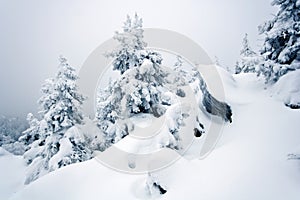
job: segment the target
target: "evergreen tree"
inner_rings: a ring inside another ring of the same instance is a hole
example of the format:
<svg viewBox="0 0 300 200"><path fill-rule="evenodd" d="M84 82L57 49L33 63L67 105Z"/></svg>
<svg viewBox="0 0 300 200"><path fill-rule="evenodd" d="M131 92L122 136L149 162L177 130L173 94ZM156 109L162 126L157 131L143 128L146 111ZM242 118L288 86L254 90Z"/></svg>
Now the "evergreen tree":
<svg viewBox="0 0 300 200"><path fill-rule="evenodd" d="M116 32L115 38L120 44L119 48L108 54L108 56L113 57L113 69L120 71L121 77L115 81L111 81L108 87L103 90L101 90L98 96L96 118L100 129L104 132L106 141L105 146L106 148L123 138L128 134L129 125L125 123L120 124L120 121L138 114L143 113L151 114L155 117L160 117L165 113L166 109L162 101L162 94L165 89L165 84L167 84L167 79L168 73L166 69L161 66L162 59L161 55L157 52L146 49L146 44L143 40L142 20L135 14L134 21L128 16L123 28L123 33Z"/></svg>
<svg viewBox="0 0 300 200"><path fill-rule="evenodd" d="M235 73L237 74L242 72L247 73L255 73L258 65L259 65L260 61L260 56L258 56L256 52L253 51L249 44L248 38L248 34L245 34L242 44L242 48L240 52L240 61L236 63L235 69Z"/></svg>
<svg viewBox="0 0 300 200"><path fill-rule="evenodd" d="M28 165L28 173L25 183L27 184L35 180L41 176L49 172L69 164L86 160L91 158L91 153L86 142L86 136L74 125L83 123L83 115L81 109L81 105L85 99L82 95L78 93L77 88L76 81L78 77L75 73L75 69L68 64L66 59L62 57L59 58L60 63L58 71L55 78L47 79L42 88L42 92L43 94L39 101L41 108L40 114L41 112L42 119L39 121L31 115L28 116L30 125L30 127L26 132L25 136L20 139L29 145L24 155Z"/></svg>
<svg viewBox="0 0 300 200"><path fill-rule="evenodd" d="M133 68L124 73L119 80L110 82L109 86L100 92L98 98L96 118L99 126L105 135L107 147L121 139L128 134L128 128L126 124L121 125L117 123L118 121L140 113L149 113L156 117L159 117L164 114L165 110L161 98L163 85L167 81L163 78L167 75L164 70L160 69L160 66L147 59L145 59L143 64L139 67Z"/></svg>
<svg viewBox="0 0 300 200"><path fill-rule="evenodd" d="M161 64L162 59L159 54L150 50L145 49L147 45L143 40L143 36L142 21L141 17L140 19L136 13L133 20L130 16L127 16L127 19L124 24L123 28L123 32L116 32L114 39L120 43L119 48L114 51L107 54L108 57L114 57L113 66L113 70L119 70L122 75L126 70L131 68L140 66L143 62L144 59L148 59L157 64Z"/></svg>
<svg viewBox="0 0 300 200"><path fill-rule="evenodd" d="M185 94L184 87L197 80L201 82L201 90L205 95L198 95L203 97L203 101L199 101L201 105L211 114L220 116L227 121L231 121L231 109L227 104L218 101L210 95L202 78L198 76L193 76L184 69L182 57L177 56L177 60L174 66L169 68L162 65L162 57L158 52L152 51L146 48L146 44L143 40L142 20L135 14L134 21L128 16L122 33L116 33L115 39L120 43L120 47L108 55L114 59L112 64L114 69L120 71L121 76L116 81L110 81L109 86L99 91L97 102L97 106L96 119L99 127L104 134L105 141L104 150L124 137L129 134L130 131L134 129L134 125L125 119L141 115L151 115L156 118L165 115L167 123L163 129L167 139L159 143L160 147L167 147L173 149L180 149L181 143L179 132L180 127L184 125L184 119L188 117L188 111L183 111L179 102L174 100L177 98L185 98ZM199 125L199 132L203 132L204 127Z"/></svg>
<svg viewBox="0 0 300 200"><path fill-rule="evenodd" d="M261 74L263 74L266 78L266 82L273 82L277 81L280 77L290 71L300 68L300 55L299 51L300 47L300 4L299 0L273 0L272 5L279 6L279 10L272 20L267 21L259 27L259 33L265 35L264 44L261 50L261 54L262 54L265 60L263 65Z"/></svg>
<svg viewBox="0 0 300 200"><path fill-rule="evenodd" d="M81 124L83 119L83 115L80 107L84 100L84 97L78 93L77 89L76 81L78 77L75 73L75 69L69 65L64 57L59 58L60 63L59 70L54 79L48 79L42 88L43 94L39 101L42 109L40 112L47 123L49 131L56 133L62 132L76 124Z"/></svg>

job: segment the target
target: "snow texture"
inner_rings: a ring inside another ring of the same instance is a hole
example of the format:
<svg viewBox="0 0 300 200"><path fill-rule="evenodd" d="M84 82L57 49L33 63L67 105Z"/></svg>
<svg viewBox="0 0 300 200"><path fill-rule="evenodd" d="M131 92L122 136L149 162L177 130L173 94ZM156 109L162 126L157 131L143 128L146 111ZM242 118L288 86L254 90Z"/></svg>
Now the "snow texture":
<svg viewBox="0 0 300 200"><path fill-rule="evenodd" d="M237 74L232 77L222 69L219 69L224 85L228 100L235 112L233 116L233 123L225 126L223 135L214 151L207 157L201 160L184 156L171 166L151 174L152 178L149 180L148 174L135 175L117 172L102 165L94 159L62 168L41 178L24 188L11 186L9 182L5 181L0 189L11 188L1 192L1 199L22 200L49 199L88 199L99 199L99 193L103 199L171 199L175 200L187 199L196 200L201 199L220 200L287 199L294 200L299 199L300 194L299 187L300 174L299 167L299 160L287 160L287 154L295 152L299 149L299 121L300 113L285 107L281 102L269 97L269 91L264 89L264 82L254 74L248 73ZM18 182L22 174L14 174L12 170L21 170L12 158L5 160L3 156L0 156L1 173L11 172L14 176L9 180ZM149 195L147 181L155 193L153 181L157 181L160 186L168 191L164 194L154 197ZM118 188L118 192L112 192L112 188ZM12 163L9 165L3 165L3 163ZM3 166L11 166L6 168Z"/></svg>

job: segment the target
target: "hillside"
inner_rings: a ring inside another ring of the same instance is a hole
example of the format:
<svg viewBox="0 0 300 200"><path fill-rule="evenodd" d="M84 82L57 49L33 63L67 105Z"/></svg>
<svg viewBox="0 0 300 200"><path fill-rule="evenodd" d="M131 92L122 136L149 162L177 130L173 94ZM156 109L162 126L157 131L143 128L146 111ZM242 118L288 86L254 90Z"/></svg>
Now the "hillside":
<svg viewBox="0 0 300 200"><path fill-rule="evenodd" d="M263 81L258 79L254 74L241 74L232 76L223 70L219 69L224 84L226 100L232 106L233 114L233 123L225 125L222 135L215 150L205 158L200 160L196 158L197 152L192 149L188 154L169 167L153 174L167 190L167 193L156 198L178 200L185 199L196 200L200 199L215 200L234 200L273 199L284 199L295 200L300 198L300 176L299 161L287 159L287 154L295 152L300 145L299 122L300 110L293 110L285 106L280 99L271 97L272 91L265 90ZM24 167L18 157L14 157L6 152L1 151L0 161L1 177L7 176L7 180L2 178L0 192L0 199L26 200L55 199L73 200L80 199L151 199L146 190L146 181L147 175L134 175L117 172L102 165L95 159L62 168L43 177L25 187L21 186L23 179Z"/></svg>

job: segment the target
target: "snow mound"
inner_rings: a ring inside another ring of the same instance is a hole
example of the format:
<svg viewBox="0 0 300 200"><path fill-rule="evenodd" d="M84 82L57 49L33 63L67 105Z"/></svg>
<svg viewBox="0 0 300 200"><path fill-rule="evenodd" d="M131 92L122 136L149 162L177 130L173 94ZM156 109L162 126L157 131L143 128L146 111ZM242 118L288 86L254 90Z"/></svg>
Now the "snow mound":
<svg viewBox="0 0 300 200"><path fill-rule="evenodd" d="M291 72L280 78L277 83L276 82L272 89L272 93L275 97L284 102L284 104L292 108L300 108L300 70L296 70L296 71Z"/></svg>

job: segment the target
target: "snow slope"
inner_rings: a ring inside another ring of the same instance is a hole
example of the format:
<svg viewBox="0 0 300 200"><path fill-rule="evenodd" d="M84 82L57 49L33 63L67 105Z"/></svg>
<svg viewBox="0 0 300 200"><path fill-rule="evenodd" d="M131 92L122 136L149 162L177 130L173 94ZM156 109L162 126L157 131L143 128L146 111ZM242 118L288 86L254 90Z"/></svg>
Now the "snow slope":
<svg viewBox="0 0 300 200"><path fill-rule="evenodd" d="M287 160L287 154L291 153L300 146L300 125L299 121L300 115L299 110L293 110L283 105L281 101L270 97L269 91L264 90L263 81L259 80L254 74L239 74L232 77L223 70L219 68L224 84L227 100L232 107L233 113L233 123L224 127L223 134L215 150L208 156L201 160L196 158L190 159L183 157L171 166L153 174L168 191L158 199L180 200L184 199L195 200L201 199L208 200L227 200L280 199L298 200L300 196L300 162L296 160ZM12 186L2 180L0 199L6 199L11 192L4 192L3 187L8 188L20 189L17 193L13 194L10 199L19 200L62 199L66 200L89 199L149 199L145 187L147 174L135 175L117 172L104 166L93 159L92 160L64 167L43 177L23 188ZM3 157L0 157L1 173L5 170L13 173L8 169L3 169ZM18 165L12 161L11 165Z"/></svg>
<svg viewBox="0 0 300 200"><path fill-rule="evenodd" d="M12 196L13 194L23 188L25 169L25 164L23 158L20 156L15 156L11 154L2 148L0 146L0 198L1 200L5 200Z"/></svg>

